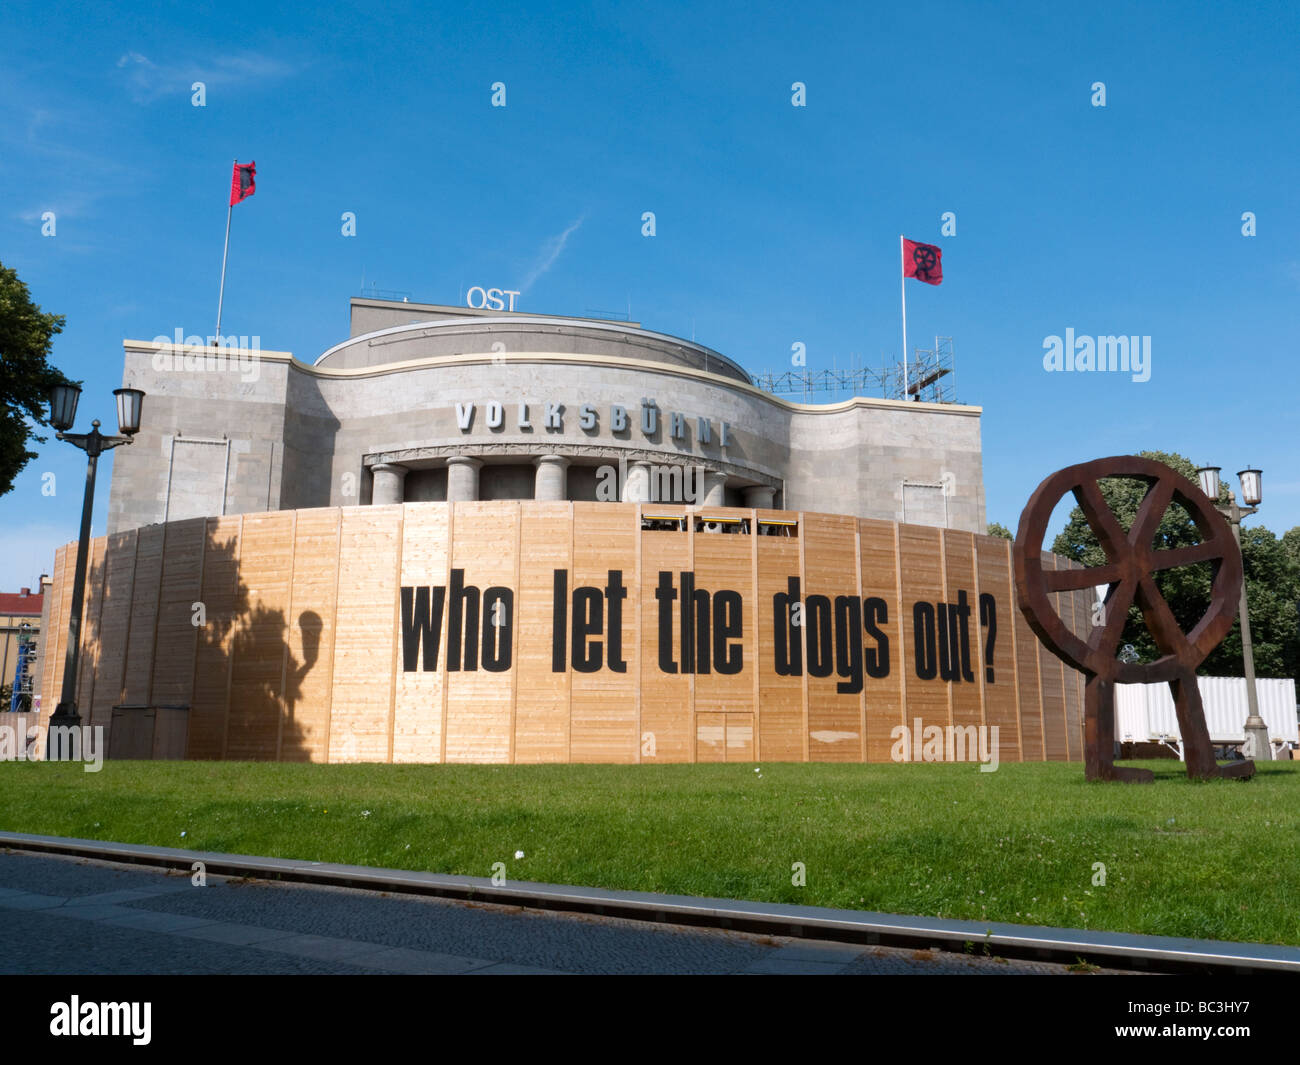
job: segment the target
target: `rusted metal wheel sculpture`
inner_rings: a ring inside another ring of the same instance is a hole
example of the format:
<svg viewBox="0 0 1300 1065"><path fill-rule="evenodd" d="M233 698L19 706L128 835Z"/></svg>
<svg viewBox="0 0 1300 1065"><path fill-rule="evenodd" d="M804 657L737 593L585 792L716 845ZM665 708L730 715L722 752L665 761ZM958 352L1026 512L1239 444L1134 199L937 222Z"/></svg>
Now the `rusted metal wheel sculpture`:
<svg viewBox="0 0 1300 1065"><path fill-rule="evenodd" d="M1227 522L1200 489L1165 464L1133 455L1097 459L1058 471L1039 484L1022 513L1013 551L1019 609L1040 640L1059 658L1085 674L1085 770L1088 780L1152 781L1150 770L1114 766L1114 684L1168 681L1176 704L1188 777L1252 776L1255 765L1250 761L1216 765L1194 671L1231 628L1240 598L1242 559ZM1106 556L1105 565L1068 570L1044 569L1042 555L1046 526L1058 502L1071 491ZM1155 572L1203 562L1212 564L1211 606L1189 633L1185 633L1156 585ZM1100 621L1086 636L1076 635L1054 609L1051 594L1090 588L1109 584ZM1123 662L1116 655L1130 607L1136 602L1162 657L1149 664ZM1130 528L1126 534L1105 500L1097 482L1103 478L1127 478L1149 485ZM1163 515L1173 501L1184 507L1203 538L1194 546L1157 550L1152 544Z"/></svg>

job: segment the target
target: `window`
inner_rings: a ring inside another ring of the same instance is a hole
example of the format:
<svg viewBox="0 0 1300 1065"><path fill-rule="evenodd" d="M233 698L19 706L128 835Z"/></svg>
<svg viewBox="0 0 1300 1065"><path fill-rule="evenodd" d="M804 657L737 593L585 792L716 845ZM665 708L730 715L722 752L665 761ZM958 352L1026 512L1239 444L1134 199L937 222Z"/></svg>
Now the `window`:
<svg viewBox="0 0 1300 1065"><path fill-rule="evenodd" d="M656 531L679 532L684 530L686 517L679 515L660 515L642 514L641 527L643 531Z"/></svg>
<svg viewBox="0 0 1300 1065"><path fill-rule="evenodd" d="M695 532L743 534L748 535L750 531L750 519L731 516L709 516L703 515L695 517L694 522Z"/></svg>

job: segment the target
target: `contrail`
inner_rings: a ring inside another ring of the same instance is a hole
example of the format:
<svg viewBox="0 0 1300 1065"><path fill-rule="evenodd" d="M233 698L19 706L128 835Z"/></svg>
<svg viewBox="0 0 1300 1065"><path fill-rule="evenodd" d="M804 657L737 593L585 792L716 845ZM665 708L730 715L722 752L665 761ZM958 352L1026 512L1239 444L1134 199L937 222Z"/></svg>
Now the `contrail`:
<svg viewBox="0 0 1300 1065"><path fill-rule="evenodd" d="M544 245L538 261L527 276L520 286L521 292L525 292L542 276L551 268L563 251L569 238L581 225L585 218L585 213L560 234L552 238Z"/></svg>

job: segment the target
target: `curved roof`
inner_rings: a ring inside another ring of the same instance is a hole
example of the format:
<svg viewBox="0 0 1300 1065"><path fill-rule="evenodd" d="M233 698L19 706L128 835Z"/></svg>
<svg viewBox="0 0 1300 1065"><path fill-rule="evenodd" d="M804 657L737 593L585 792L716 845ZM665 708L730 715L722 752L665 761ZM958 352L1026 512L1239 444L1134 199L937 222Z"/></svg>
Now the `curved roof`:
<svg viewBox="0 0 1300 1065"><path fill-rule="evenodd" d="M513 315L497 317L469 317L413 322L352 337L323 352L312 365L334 369L358 369L439 356L491 352L498 342L507 351L546 351L584 355L618 356L697 369L753 384L749 374L734 361L702 344L624 324L547 317Z"/></svg>

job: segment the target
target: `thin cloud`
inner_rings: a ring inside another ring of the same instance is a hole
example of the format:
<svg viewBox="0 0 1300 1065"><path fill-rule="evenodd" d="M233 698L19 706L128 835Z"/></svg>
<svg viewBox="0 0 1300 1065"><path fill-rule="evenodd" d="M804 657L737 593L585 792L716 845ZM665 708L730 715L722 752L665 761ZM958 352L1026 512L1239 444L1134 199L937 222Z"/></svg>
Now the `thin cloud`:
<svg viewBox="0 0 1300 1065"><path fill-rule="evenodd" d="M17 79L0 74L0 97L13 104L15 113L26 111L30 116L27 123L0 123L0 174L11 172L14 190L5 215L25 225L42 225L44 212L53 211L59 223L95 216L103 200L135 187L147 173L134 161L109 148L97 150L99 144L111 145L111 138L105 135L102 122L92 111L72 103L56 89L34 91ZM59 230L60 250L87 250L69 243L70 237Z"/></svg>
<svg viewBox="0 0 1300 1065"><path fill-rule="evenodd" d="M147 103L169 95L191 93L194 82L202 81L209 91L215 87L234 89L253 87L289 76L296 71L292 65L265 55L250 52L227 56L218 56L209 62L156 62L138 52L130 51L120 57L116 65L124 74L129 91L136 102Z"/></svg>
<svg viewBox="0 0 1300 1065"><path fill-rule="evenodd" d="M44 204L25 208L16 213L19 220L27 224L40 224L46 211L53 212L57 220L83 218L92 213L92 208L103 195L90 192L69 191L55 194Z"/></svg>
<svg viewBox="0 0 1300 1065"><path fill-rule="evenodd" d="M520 286L521 293L527 292L534 283L549 271L563 252L569 238L582 224L585 219L585 213L561 233L545 242L534 265Z"/></svg>
<svg viewBox="0 0 1300 1065"><path fill-rule="evenodd" d="M140 170L134 165L113 157L62 145L51 140L21 147L31 158L28 167L29 173L40 174L40 200L28 199L9 214L26 225L42 225L45 212L53 212L59 225L67 221L86 219L96 215L102 200L119 194L142 176ZM61 248L69 251L71 246L63 240L64 234L60 232ZM24 196L32 196L32 189L23 189Z"/></svg>

